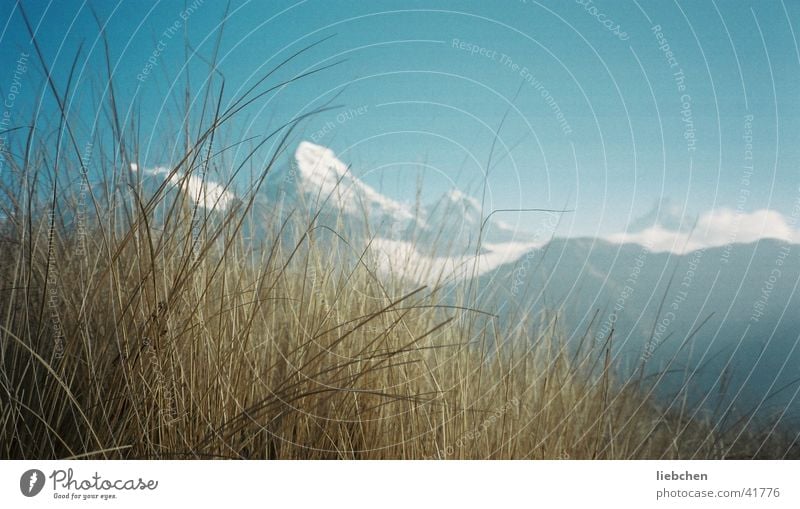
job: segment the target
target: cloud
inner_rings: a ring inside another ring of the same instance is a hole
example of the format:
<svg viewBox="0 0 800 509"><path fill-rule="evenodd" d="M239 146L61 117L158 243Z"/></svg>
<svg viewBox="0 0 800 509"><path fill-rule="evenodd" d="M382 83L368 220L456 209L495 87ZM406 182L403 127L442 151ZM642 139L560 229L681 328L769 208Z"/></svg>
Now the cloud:
<svg viewBox="0 0 800 509"><path fill-rule="evenodd" d="M751 243L763 239L775 239L794 244L800 243L800 231L794 228L795 218L789 220L779 212L763 208L750 213L744 213L725 208L708 211L700 216L693 232L686 232L673 230L658 224L637 232L628 232L611 235L605 239L617 244L632 243L642 245L654 252L670 252L676 254L683 254L704 248L719 247L734 243Z"/></svg>
<svg viewBox="0 0 800 509"><path fill-rule="evenodd" d="M173 184L180 187L188 195L191 200L199 206L208 210L216 210L223 211L229 208L236 198L234 194L223 186L207 179L203 182L201 177L195 175L191 175L184 180L179 174L175 174L168 180ZM161 175L168 176L171 170L165 167L156 167L151 169L143 168L143 173L153 176ZM135 172L139 171L138 165L133 163L130 166L131 170Z"/></svg>
<svg viewBox="0 0 800 509"><path fill-rule="evenodd" d="M533 249L541 247L542 243L509 242L505 243L484 243L482 252L478 256L467 254L452 256L428 256L419 252L412 242L375 238L370 246L378 264L379 271L386 274L396 274L420 284L434 285L443 281L456 281L484 274L504 264L515 262Z"/></svg>

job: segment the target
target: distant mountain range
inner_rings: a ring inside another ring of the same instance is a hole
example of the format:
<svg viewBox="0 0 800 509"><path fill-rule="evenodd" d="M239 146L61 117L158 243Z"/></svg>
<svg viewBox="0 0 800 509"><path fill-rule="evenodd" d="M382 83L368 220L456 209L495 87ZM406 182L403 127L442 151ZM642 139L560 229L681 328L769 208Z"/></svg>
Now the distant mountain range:
<svg viewBox="0 0 800 509"><path fill-rule="evenodd" d="M800 246L766 238L753 243L703 249L684 254L655 253L635 244L614 244L598 239L555 239L544 247L527 253L522 261L506 265L482 276L482 287L492 287L491 300L504 303L503 316L513 317L546 309L557 309L560 313L559 326L574 343L588 333L588 339L602 346L613 329L612 351L622 377L635 375L645 361L643 373L658 381L656 392L666 399L685 389L690 403L700 405L704 411L730 422L755 409L761 418L788 410L784 419L800 417L800 294L797 287L800 280Z"/></svg>
<svg viewBox="0 0 800 509"><path fill-rule="evenodd" d="M533 235L515 230L499 220L482 217L480 201L454 188L432 203L415 205L399 202L382 194L356 177L346 164L339 160L330 149L307 142L301 142L291 163L269 173L258 208L270 224L282 220L291 212L304 211L308 218L320 211L316 224L329 226L355 243L364 246L369 244L379 266L386 271L402 271L405 277L419 283L432 283L438 281L458 281L470 274L482 274L519 258L526 252L545 243ZM479 236L483 220L483 233Z"/></svg>
<svg viewBox="0 0 800 509"><path fill-rule="evenodd" d="M434 203L413 205L389 198L359 179L329 148L302 141L289 164L273 169L255 202L255 212L267 224L276 225L293 211L310 217L320 211L316 224L330 227L361 249L368 247L382 271L406 278L410 283L460 285L471 277L480 289L479 305L512 322L548 310L560 311L559 325L573 344L585 337L603 345L614 330L610 343L620 378L640 374L655 384L656 394L668 404L677 393L686 394L688 404L713 417L723 427L752 414L758 420L781 415L784 423L800 420L800 300L797 289L800 279L800 236L791 221L766 209L747 214L724 210L712 211L691 222L684 220L681 209L666 202L658 204L654 211L632 222L626 232L603 239L577 238L551 238L554 222L534 233L518 231L482 211L480 201L454 188ZM215 187L217 209L224 209L236 198ZM207 209L208 199L195 199Z"/></svg>

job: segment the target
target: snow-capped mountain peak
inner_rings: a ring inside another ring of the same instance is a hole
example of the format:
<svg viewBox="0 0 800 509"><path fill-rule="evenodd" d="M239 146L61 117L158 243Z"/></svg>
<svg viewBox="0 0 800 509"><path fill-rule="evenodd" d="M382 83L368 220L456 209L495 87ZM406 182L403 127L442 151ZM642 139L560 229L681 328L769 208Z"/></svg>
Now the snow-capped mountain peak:
<svg viewBox="0 0 800 509"><path fill-rule="evenodd" d="M418 210L412 205L398 201L381 193L358 178L344 162L330 149L304 140L298 146L294 155L295 167L291 177L275 183L283 186L313 208L322 207L329 213L326 220L343 221L352 240L368 230L360 226L366 221L369 226L370 238L363 238L377 257L380 268L402 273L405 277L421 282L441 277L459 279L469 274L482 274L504 263L511 263L528 251L539 245L523 233L514 232L490 221L480 252L476 257L476 244L483 216L480 201L456 188L451 189L435 202Z"/></svg>
<svg viewBox="0 0 800 509"><path fill-rule="evenodd" d="M332 191L341 179L345 178L349 168L336 157L332 150L303 140L295 151L295 158L300 175L305 183L315 187L324 193L328 193Z"/></svg>
<svg viewBox="0 0 800 509"><path fill-rule="evenodd" d="M393 221L407 222L420 220L415 215L409 205L394 200L382 194L353 175L346 164L337 158L333 151L328 148L303 140L299 145L295 153L300 190L320 202L328 197L343 211L353 214L361 214L365 209L369 215L386 215Z"/></svg>

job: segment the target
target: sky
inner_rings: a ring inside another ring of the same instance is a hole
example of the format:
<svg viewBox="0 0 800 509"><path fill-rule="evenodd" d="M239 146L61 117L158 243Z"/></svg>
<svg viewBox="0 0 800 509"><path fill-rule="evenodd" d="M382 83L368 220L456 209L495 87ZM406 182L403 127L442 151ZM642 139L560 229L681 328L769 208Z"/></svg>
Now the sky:
<svg viewBox="0 0 800 509"><path fill-rule="evenodd" d="M572 208L561 225L561 235L620 237L629 225L661 203L661 211L719 229L731 224L730 213L747 218L750 230L788 228L792 239L798 226L800 191L800 53L795 35L800 31L800 3L789 1L484 1L232 1L226 15L226 4L212 0L108 2L22 2L55 82L63 85L77 53L78 62L69 109L91 131L105 112L99 105L108 95L108 75L98 20L107 36L116 103L135 124L142 143L136 159L152 167L175 163L177 119L185 83L200 91L219 39L217 76L225 76L223 103L230 103L269 70L302 47L320 42L274 74L275 80L336 64L279 90L249 108L229 126L228 136L235 141L261 136L285 122L329 103L337 107L303 121L291 143L306 140L332 148L359 178L396 199L413 200L421 178L423 199L434 200L453 186L480 197L485 182L488 208ZM46 84L17 5L9 1L0 6L1 88L8 125L24 125L32 114L52 119L56 104L41 92ZM509 213L503 220L529 229L540 220L532 213ZM17 61L29 54L24 72Z"/></svg>

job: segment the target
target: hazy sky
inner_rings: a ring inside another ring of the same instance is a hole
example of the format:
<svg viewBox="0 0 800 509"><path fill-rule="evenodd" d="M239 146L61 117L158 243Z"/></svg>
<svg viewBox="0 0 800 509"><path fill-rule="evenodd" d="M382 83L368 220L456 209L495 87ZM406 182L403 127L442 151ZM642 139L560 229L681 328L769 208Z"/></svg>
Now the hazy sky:
<svg viewBox="0 0 800 509"><path fill-rule="evenodd" d="M411 199L418 176L423 175L425 199L432 199L454 185L478 196L493 142L506 111L488 180L490 208L574 206L563 233L576 235L617 233L664 197L692 216L723 208L745 213L772 208L792 223L793 206L800 196L800 54L795 36L800 30L800 3L791 1L512 1L274 1L232 2L222 37L219 71L225 76L225 98L229 101L265 72L299 48L333 35L275 75L281 79L340 60L341 64L283 89L238 120L236 137L260 136L281 122L319 106L338 93L337 109L304 123L302 138L332 147L366 181L397 198ZM142 162L167 165L173 154L162 142L176 134L175 114L187 76L200 89L219 32L225 7L221 1L91 2L107 30L118 103L123 111L141 116ZM105 65L97 25L86 4L78 1L22 2L37 32L45 56L60 84L82 43L73 112L91 126L103 88ZM5 98L12 88L19 93L8 112L14 124L27 120L45 82L14 3L2 2L2 71L0 89ZM15 79L16 60L24 53L30 54L28 69ZM538 221L530 216L510 217L524 225ZM53 102L44 101L41 113L52 116Z"/></svg>

